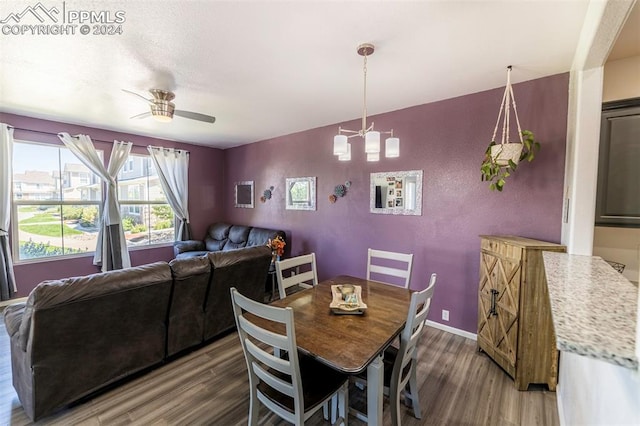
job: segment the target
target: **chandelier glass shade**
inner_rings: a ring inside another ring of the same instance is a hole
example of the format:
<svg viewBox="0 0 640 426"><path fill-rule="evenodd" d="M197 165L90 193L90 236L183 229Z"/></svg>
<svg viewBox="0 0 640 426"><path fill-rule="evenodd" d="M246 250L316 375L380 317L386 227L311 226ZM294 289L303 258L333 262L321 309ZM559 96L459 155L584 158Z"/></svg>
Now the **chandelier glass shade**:
<svg viewBox="0 0 640 426"><path fill-rule="evenodd" d="M351 144L348 140L353 137L363 137L365 144L365 152L367 156L367 161L379 161L381 149L381 134L390 135L385 141L385 157L390 158L394 158L399 157L399 138L393 136L393 130L387 131L380 131L374 130L374 123L367 127L366 91L367 63L367 56L371 55L374 51L374 45L366 43L360 45L357 50L358 54L364 57L364 88L363 105L362 128L359 130L350 130L339 127L339 133L334 137L333 154L337 156L340 161L351 161Z"/></svg>

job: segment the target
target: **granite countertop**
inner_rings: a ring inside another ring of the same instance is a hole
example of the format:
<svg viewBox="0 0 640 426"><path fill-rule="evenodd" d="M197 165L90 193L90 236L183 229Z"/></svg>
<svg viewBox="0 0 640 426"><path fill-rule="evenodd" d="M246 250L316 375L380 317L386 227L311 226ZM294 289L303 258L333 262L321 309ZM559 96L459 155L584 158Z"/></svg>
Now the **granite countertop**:
<svg viewBox="0 0 640 426"><path fill-rule="evenodd" d="M599 257L571 255L565 253L543 252L544 262L558 350L570 352L633 369L638 368L638 359L635 353L638 293L638 288Z"/></svg>

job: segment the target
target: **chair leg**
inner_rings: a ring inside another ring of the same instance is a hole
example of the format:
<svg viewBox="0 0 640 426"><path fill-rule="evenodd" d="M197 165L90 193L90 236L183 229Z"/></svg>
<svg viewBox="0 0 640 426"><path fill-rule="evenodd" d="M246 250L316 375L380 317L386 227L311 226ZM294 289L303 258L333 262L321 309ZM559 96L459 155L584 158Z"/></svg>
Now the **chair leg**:
<svg viewBox="0 0 640 426"><path fill-rule="evenodd" d="M249 412L248 426L257 426L258 424L259 406L259 402L257 398L257 394L255 388L256 387L251 387Z"/></svg>
<svg viewBox="0 0 640 426"><path fill-rule="evenodd" d="M410 375L409 385L410 393L408 396L411 401L411 405L414 411L414 417L417 419L421 419L421 410L419 400L417 379L415 362L411 369Z"/></svg>
<svg viewBox="0 0 640 426"><path fill-rule="evenodd" d="M340 403L339 394L334 394L331 399L330 405L331 409L331 423L334 424L336 423L338 417L339 405Z"/></svg>
<svg viewBox="0 0 640 426"><path fill-rule="evenodd" d="M337 394L332 397L332 425L340 424L346 426L347 426L348 422L349 405L348 390L349 384L348 380L340 389ZM339 418L334 418L335 416L336 406L338 412Z"/></svg>
<svg viewBox="0 0 640 426"><path fill-rule="evenodd" d="M397 384L393 384L390 388L390 394L389 396L391 412L391 420L393 426L398 426L401 424L400 415L400 405L401 391Z"/></svg>

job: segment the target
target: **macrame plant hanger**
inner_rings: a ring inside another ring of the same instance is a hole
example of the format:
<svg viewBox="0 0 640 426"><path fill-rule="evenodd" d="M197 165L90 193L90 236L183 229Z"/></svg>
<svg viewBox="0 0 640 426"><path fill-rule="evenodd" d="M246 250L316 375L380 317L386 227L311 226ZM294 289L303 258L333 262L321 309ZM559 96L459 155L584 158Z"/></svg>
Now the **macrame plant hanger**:
<svg viewBox="0 0 640 426"><path fill-rule="evenodd" d="M517 112L516 104L510 77L512 66L507 66L507 82L500 107L496 125L494 129L493 135L491 140L495 142L498 129L502 117L502 134L501 143L491 147L491 155L498 165L505 166L509 164L509 159L518 164L523 147L523 138L520 124ZM516 121L520 143L509 143L510 117L510 101L511 101ZM504 109L504 118L502 115Z"/></svg>

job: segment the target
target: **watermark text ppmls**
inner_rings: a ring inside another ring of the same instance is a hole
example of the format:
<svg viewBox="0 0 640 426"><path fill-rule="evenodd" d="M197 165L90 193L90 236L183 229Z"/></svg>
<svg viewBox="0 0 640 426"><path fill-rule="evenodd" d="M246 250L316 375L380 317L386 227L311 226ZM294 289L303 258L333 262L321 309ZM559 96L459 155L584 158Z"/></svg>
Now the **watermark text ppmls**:
<svg viewBox="0 0 640 426"><path fill-rule="evenodd" d="M39 2L19 10L15 10L8 13L0 13L0 34L5 36L40 35L122 35L124 30L123 25L126 21L126 11L118 9L114 10L105 9L95 10L69 8L66 1L58 2Z"/></svg>

